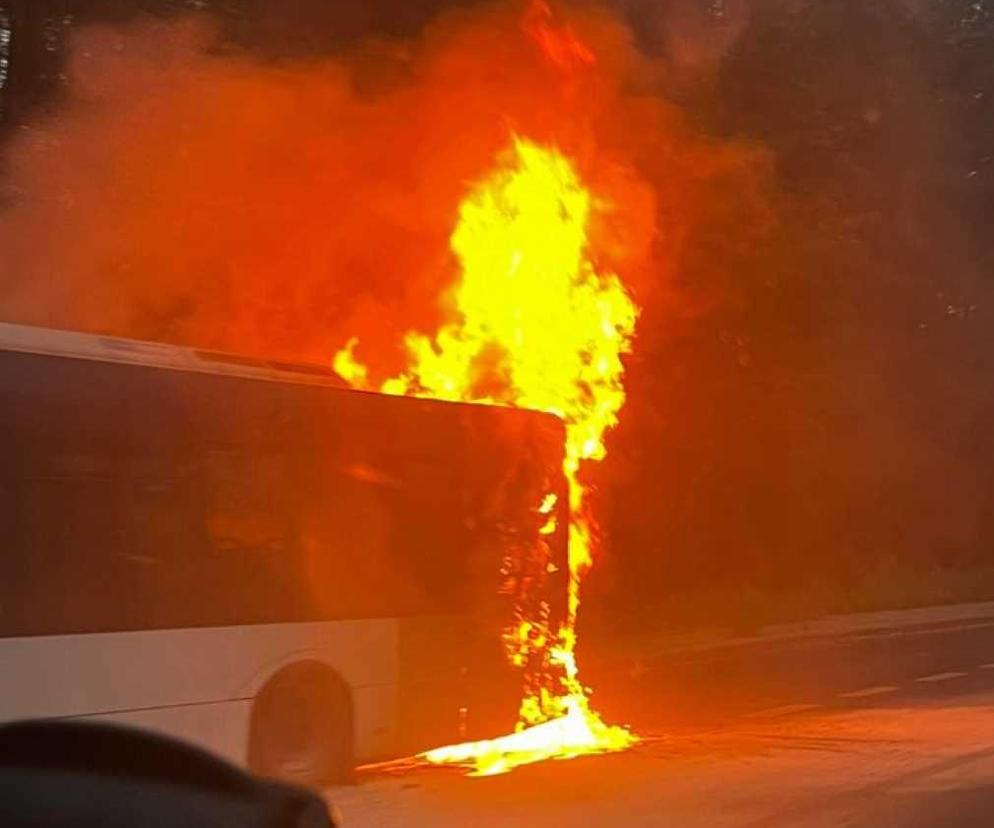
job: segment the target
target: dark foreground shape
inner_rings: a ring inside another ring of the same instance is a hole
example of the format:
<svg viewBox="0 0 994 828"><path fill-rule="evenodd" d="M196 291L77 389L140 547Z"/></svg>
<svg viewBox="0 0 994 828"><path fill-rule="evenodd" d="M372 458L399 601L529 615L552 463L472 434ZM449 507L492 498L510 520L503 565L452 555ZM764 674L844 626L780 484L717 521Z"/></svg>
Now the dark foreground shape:
<svg viewBox="0 0 994 828"><path fill-rule="evenodd" d="M94 723L34 721L0 726L0 827L13 828L226 828L331 828L335 826L321 797L305 789L255 778L201 750L161 736L126 728Z"/></svg>

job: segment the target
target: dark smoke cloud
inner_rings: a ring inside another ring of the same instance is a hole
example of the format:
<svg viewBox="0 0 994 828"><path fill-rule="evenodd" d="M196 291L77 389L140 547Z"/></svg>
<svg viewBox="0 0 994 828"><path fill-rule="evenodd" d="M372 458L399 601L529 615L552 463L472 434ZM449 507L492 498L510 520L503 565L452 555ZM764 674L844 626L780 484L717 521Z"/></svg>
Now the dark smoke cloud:
<svg viewBox="0 0 994 828"><path fill-rule="evenodd" d="M632 32L612 10L588 5L569 14L569 24L597 55L597 65L564 72L521 30L522 4L502 3L445 11L412 37L364 40L335 57L309 55L274 62L222 41L207 18L141 19L124 25L81 27L70 40L68 100L54 115L27 125L6 148L5 210L0 221L0 309L9 320L326 362L347 337L360 334L363 357L391 371L402 331L435 326L444 310L438 298L457 276L447 244L458 203L472 183L489 169L514 132L558 145L576 159L582 174L610 209L601 211L591 231L604 267L617 269L658 318L724 302L733 288L720 255L687 271L681 263L687 236L711 226L723 250L747 244L767 225L768 160L759 148L708 138L659 93L667 61L647 57L637 46Z"/></svg>

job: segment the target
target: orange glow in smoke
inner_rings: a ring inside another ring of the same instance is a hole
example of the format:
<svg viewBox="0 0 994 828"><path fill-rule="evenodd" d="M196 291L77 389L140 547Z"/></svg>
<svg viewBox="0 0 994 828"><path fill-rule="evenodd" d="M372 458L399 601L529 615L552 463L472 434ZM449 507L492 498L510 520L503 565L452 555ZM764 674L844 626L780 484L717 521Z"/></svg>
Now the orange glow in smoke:
<svg viewBox="0 0 994 828"><path fill-rule="evenodd" d="M410 332L405 338L409 367L380 386L381 392L520 407L554 413L566 422L564 471L569 485L569 592L566 618L558 631L546 634L539 623L526 620L504 634L511 662L523 666L530 651L543 650L558 672L557 685L526 696L521 704L516 732L499 738L437 748L422 755L428 762L467 764L478 775L501 773L519 765L547 759L624 749L638 739L625 728L605 724L589 704L588 691L581 683L575 658L576 624L582 578L592 562L592 520L579 473L583 463L599 461L605 456L604 435L615 423L625 399L621 355L629 351L638 309L616 274L598 272L588 250L587 227L593 199L568 159L555 149L517 137L491 173L478 183L462 202L450 245L461 266L461 279L453 291L454 319L430 336ZM333 359L336 372L357 387L367 387L368 371L354 358L355 338ZM555 496L550 493L537 508L549 517L539 532L555 532Z"/></svg>

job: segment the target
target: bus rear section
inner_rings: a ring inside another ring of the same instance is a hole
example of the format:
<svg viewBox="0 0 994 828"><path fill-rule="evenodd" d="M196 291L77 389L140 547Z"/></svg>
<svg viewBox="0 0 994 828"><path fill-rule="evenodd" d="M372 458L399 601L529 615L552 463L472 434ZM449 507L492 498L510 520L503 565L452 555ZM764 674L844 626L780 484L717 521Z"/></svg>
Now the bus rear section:
<svg viewBox="0 0 994 828"><path fill-rule="evenodd" d="M543 665L510 665L502 635L524 618L555 626L565 611L566 529L562 423L534 412L384 396L339 388L325 373L158 345L2 325L0 329L0 428L6 455L0 473L0 720L40 717L98 717L149 727L194 741L263 773L314 782L343 777L354 763L413 753L443 743L499 733L513 726L522 689Z"/></svg>

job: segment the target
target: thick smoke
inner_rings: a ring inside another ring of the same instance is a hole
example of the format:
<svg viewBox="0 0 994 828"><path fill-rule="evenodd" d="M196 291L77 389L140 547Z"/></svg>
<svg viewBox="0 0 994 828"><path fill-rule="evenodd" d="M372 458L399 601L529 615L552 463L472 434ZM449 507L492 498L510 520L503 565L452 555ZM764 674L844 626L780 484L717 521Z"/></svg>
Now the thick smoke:
<svg viewBox="0 0 994 828"><path fill-rule="evenodd" d="M556 145L572 158L596 198L589 235L598 270L618 272L643 310L629 363L629 400L599 478L612 477L596 496L599 514L609 514L611 490L638 507L620 509L604 528L621 542L605 549L590 596L612 583L610 557L629 573L647 574L643 589L626 589L651 607L677 560L726 558L725 541L702 557L666 516L667 504L712 526L714 506L687 507L700 475L673 446L722 429L732 412L693 410L694 398L670 373L698 371L679 348L710 335L701 324L767 301L772 274L763 261L777 217L771 156L760 145L707 134L687 104L713 81L718 62L744 27L743 2L720 4L728 13L714 42L690 2L671 2L669 16L646 0L558 7L550 20L534 13L535 3L500 2L444 11L413 35L337 44L333 55L319 48L271 49L256 36L237 36L206 16L78 27L71 36L63 104L14 130L3 149L6 174L0 211L0 315L6 320L330 365L333 354L354 335L361 339L357 354L378 376L395 375L403 364L402 336L411 329L432 332L447 315L446 290L459 277L449 243L460 202L517 135ZM719 358L736 373L749 348L734 334L718 343ZM587 46L594 61L569 46L571 38Z"/></svg>
<svg viewBox="0 0 994 828"><path fill-rule="evenodd" d="M969 0L929 3L912 0L610 0L609 7L575 3L523 25L526 3L468 4L424 19L459 0L328 2L242 0L212 4L239 14L76 29L69 45L63 106L8 127L0 208L0 317L14 320L324 363L350 336L360 336L359 358L384 374L397 372L401 335L413 327L431 332L448 312L444 291L458 276L448 242L460 200L489 169L514 132L563 147L599 198L592 238L599 268L617 270L644 308L626 375L629 398L602 465L597 507L609 544L585 590L584 617L633 624L740 621L994 595L994 424L992 292L992 12ZM566 47L542 51L543 24L554 41L572 32L597 58L592 65ZM396 34L365 41L358 33L375 29Z"/></svg>
<svg viewBox="0 0 994 828"><path fill-rule="evenodd" d="M728 280L722 260L680 275L687 234L710 226L722 249L745 245L763 226L766 159L760 150L704 137L660 92L672 78L672 66L640 53L632 33L611 10L586 6L554 20L529 19L521 3L501 3L445 12L412 38L363 42L334 57L269 62L226 46L207 19L146 20L123 27L93 26L77 30L71 42L68 101L57 113L20 130L6 150L5 208L0 221L0 305L7 320L326 363L348 336L361 336L360 356L388 373L397 368L400 336L410 328L433 329L445 313L444 292L457 276L448 243L460 200L516 134L557 145L574 158L601 205L591 231L600 266L620 272L655 319L723 301ZM593 63L543 48L542 26L555 35L572 32L597 56Z"/></svg>

